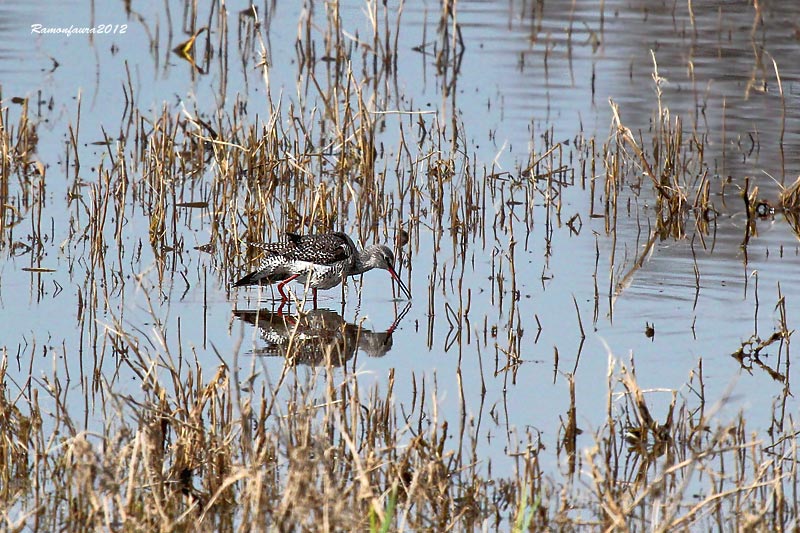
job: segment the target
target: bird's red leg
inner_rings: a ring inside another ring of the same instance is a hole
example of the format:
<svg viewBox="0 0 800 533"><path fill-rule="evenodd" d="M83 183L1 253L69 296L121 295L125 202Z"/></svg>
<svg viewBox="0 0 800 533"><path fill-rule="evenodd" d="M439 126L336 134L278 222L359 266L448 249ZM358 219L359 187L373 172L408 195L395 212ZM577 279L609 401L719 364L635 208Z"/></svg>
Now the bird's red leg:
<svg viewBox="0 0 800 533"><path fill-rule="evenodd" d="M284 293L283 288L286 284L297 278L301 274L295 274L277 284L277 288L282 298L282 304L288 301L288 296Z"/></svg>

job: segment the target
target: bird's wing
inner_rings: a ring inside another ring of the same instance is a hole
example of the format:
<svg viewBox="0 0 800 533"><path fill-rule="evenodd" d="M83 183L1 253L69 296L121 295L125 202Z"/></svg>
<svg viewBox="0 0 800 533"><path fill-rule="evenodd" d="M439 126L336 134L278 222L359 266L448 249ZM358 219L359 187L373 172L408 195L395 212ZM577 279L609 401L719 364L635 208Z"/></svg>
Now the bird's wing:
<svg viewBox="0 0 800 533"><path fill-rule="evenodd" d="M285 240L275 242L253 244L264 251L267 257L272 256L279 256L287 260L304 261L325 265L341 262L353 262L355 257L355 247L351 240L346 234L338 232L334 233L303 235L287 232Z"/></svg>
<svg viewBox="0 0 800 533"><path fill-rule="evenodd" d="M353 261L355 252L354 246L351 240L344 233L327 233L329 234L307 235L302 237L295 245L299 258L317 263L326 265L341 262L346 262Z"/></svg>

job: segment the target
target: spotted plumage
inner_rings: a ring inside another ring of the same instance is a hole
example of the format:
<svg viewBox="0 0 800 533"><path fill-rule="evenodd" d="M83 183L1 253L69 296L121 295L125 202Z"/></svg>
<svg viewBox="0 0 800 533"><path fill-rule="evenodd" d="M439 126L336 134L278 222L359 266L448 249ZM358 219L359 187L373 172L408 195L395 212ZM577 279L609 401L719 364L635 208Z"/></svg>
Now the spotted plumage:
<svg viewBox="0 0 800 533"><path fill-rule="evenodd" d="M349 236L340 232L311 235L302 235L287 233L285 239L278 242L255 244L265 252L258 269L243 277L234 283L235 287L264 284L278 283L278 290L284 302L289 299L282 289L288 282L294 280L304 284L313 290L315 305L317 289L329 289L340 284L345 277L363 273L374 268L379 268L387 270L407 297L411 297L410 293L394 269L394 256L391 250L383 245L373 245L359 251Z"/></svg>
<svg viewBox="0 0 800 533"><path fill-rule="evenodd" d="M339 232L313 235L300 235L287 232L284 240L276 242L254 244L254 246L263 250L264 254L258 269L237 281L234 287L282 282L291 278L308 285L311 289L328 289L340 284L347 272L353 267L355 246L347 235Z"/></svg>

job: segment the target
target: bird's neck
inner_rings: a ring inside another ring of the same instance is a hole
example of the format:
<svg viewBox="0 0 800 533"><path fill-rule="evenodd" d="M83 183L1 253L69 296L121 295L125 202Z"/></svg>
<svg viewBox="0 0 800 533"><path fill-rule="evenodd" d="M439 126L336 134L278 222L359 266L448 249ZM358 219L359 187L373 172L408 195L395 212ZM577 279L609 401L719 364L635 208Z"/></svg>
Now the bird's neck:
<svg viewBox="0 0 800 533"><path fill-rule="evenodd" d="M374 267L369 249L360 250L356 255L353 269L351 275L358 275L373 269Z"/></svg>

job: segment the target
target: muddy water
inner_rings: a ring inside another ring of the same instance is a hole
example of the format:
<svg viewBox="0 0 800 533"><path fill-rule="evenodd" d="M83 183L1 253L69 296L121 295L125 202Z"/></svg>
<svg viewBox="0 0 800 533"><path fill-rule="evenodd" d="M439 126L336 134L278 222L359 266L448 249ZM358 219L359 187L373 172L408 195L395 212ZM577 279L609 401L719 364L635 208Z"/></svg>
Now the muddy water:
<svg viewBox="0 0 800 533"><path fill-rule="evenodd" d="M777 302L784 297L789 329L795 327L800 293L794 274L800 265L796 234L780 214L757 221L757 232L743 248L746 218L740 191L747 175L769 201L800 174L797 33L800 9L791 3L766 3L758 16L750 7L670 3L606 2L602 13L596 2L460 2L454 15L462 40L456 68L437 69L439 5L411 1L387 16L397 28L396 74L376 98L376 109L412 112L441 124L459 123L460 147L483 173L499 174L464 245L454 245L448 216L438 228L427 218L404 256L412 260L402 268L415 296L409 309L391 298L388 274L373 271L349 288L344 307L338 290L322 295L317 322L362 324L368 331L334 371L359 371L381 387L394 370L396 403L411 404L412 380L438 386L439 417L478 433L480 455L492 459L494 474L512 471L508 454L532 439L545 445L543 463L555 465L559 427L570 405L566 374L574 374L578 423L587 435L605 419L608 353L635 358L640 384L649 389L656 416L663 416L673 390L690 398L686 380L702 367L708 402L730 394L721 417L743 410L766 430L772 419L771 405L794 377L776 343L762 353L762 361L785 378L784 384L759 367L744 371L731 354L753 334L767 339L778 327ZM127 215L121 251L112 249L100 277L83 233L97 167L110 161L103 131L113 140L126 130L131 102L141 111L241 112L253 122L269 115L266 95L285 103L309 98L297 81L296 40L302 9L270 4L263 32L269 59L269 86L257 68L259 47L228 34L231 55L200 74L171 50L187 38L179 13L156 3L128 15L117 5L76 6L35 14L29 4L14 6L0 30L3 105L14 123L21 110L12 97L26 97L39 125L36 158L47 167L46 180L27 185L12 179L4 202L19 207L20 221L2 235L0 284L2 343L18 388L33 378L56 376L68 384L68 402L92 428L104 415L98 375L114 390L136 395L137 379L118 364L110 332L120 328L175 361L199 361L209 376L220 362L258 369L265 380L275 379L282 366L280 327L234 311L274 308L269 291L229 291L231 269L216 256L194 249L209 241L211 214L202 208L175 208L183 250L158 259L148 248L149 217L135 208ZM661 104L682 120L685 135L701 136L716 217L702 240L689 222L682 237L650 238L656 223L652 190L622 184L617 218L602 217L602 193L591 194L592 179L601 191L606 180L599 160L594 175L582 168L576 141L594 138L599 151L612 132L610 98L618 105L624 124L646 139L659 104L652 58L656 58ZM531 158L559 142L567 169L557 217L541 190L520 179ZM388 169L398 150L400 117L389 114L377 134ZM371 31L361 3L341 8L342 28L359 40ZM181 201L202 200L217 172L210 167L180 186ZM102 35L31 34L30 24L54 27L110 25ZM78 101L81 107L77 155L69 149L70 125L76 131ZM457 173L447 193L457 199L468 177ZM229 27L236 27L243 6L229 6ZM315 3L312 16L321 28L325 7ZM356 220L346 220L342 230L361 235ZM109 287L99 299L87 298L96 286ZM20 200L29 191L39 203Z"/></svg>

